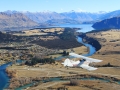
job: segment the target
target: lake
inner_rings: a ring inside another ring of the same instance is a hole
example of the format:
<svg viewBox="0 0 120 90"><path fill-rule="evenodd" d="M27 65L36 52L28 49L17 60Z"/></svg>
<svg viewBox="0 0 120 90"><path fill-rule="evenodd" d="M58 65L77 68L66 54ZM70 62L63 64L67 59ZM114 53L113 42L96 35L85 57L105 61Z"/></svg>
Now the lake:
<svg viewBox="0 0 120 90"><path fill-rule="evenodd" d="M80 28L82 29L77 31L80 32L81 32L85 33L92 30L96 30L91 26L94 24L61 24L54 26L49 26L52 27L65 27L63 28L67 27L76 28Z"/></svg>

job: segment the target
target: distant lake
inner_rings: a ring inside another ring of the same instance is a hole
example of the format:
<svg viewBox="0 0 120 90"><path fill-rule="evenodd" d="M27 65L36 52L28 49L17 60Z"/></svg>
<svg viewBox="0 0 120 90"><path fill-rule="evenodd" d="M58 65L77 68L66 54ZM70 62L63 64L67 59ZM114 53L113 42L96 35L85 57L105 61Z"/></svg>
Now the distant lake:
<svg viewBox="0 0 120 90"><path fill-rule="evenodd" d="M66 27L77 28L81 28L81 30L77 30L84 33L85 33L92 30L96 30L91 26L94 24L57 24L59 25L51 26L52 27Z"/></svg>

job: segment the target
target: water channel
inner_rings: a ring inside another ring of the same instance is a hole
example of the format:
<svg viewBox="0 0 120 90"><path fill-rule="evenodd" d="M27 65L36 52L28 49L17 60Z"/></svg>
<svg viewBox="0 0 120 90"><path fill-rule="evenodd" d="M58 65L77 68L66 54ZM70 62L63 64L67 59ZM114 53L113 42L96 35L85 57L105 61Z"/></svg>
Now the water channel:
<svg viewBox="0 0 120 90"><path fill-rule="evenodd" d="M90 31L94 29L90 26L93 26L91 24L81 25L72 25L66 24L68 25L58 25L61 27L73 27L77 28L75 27L81 28L82 26L82 29L77 32L81 31L79 32L85 32L83 33ZM82 38L77 36L76 38L78 42L83 44L85 46L89 48L89 52L86 54L82 54L85 56L92 56L96 51L94 47L92 45L84 43L82 40ZM105 82L109 82L111 81L107 79L95 78L91 77L93 78L80 78L80 80L99 80ZM61 78L57 77L53 77L55 78L51 78L48 80L52 82L59 81L68 81L66 80L61 80ZM28 87L33 85L35 83L30 83L32 84L28 84L24 86L14 89L16 90L21 90ZM59 60L63 58L63 56L60 56L61 57L57 57L56 60ZM68 56L64 56L66 58L73 58L75 57ZM120 84L120 81L115 81L119 84ZM45 82L47 82L43 80L43 84Z"/></svg>
<svg viewBox="0 0 120 90"><path fill-rule="evenodd" d="M9 85L8 80L9 82L9 79L5 71L8 66L12 64L13 63L6 63L8 64L4 64L0 66L0 90L2 90L8 86ZM91 28L92 25L91 24L81 25L70 25L66 24L68 25L58 25L61 27L73 27L78 28L76 27L81 28L83 28L79 31L82 32L87 32L93 30L92 26ZM87 44L83 42L81 37L77 37L77 41L81 43L87 47L89 47L89 51L86 55L85 53L84 56L89 56L93 55L96 51L94 47L92 45L88 44ZM30 83L30 84L25 85L21 87L14 89L17 90L21 90L28 87L32 86L34 83ZM62 79L55 77L57 78L51 78L50 81L62 81L64 80L60 80ZM96 80L96 78L83 78L83 80ZM98 79L104 81L105 82L109 82L109 80L102 79ZM120 84L120 81L117 82ZM43 82L45 82L44 80Z"/></svg>
<svg viewBox="0 0 120 90"><path fill-rule="evenodd" d="M10 62L5 64L4 64L0 66L0 90L2 90L7 87L8 87L9 83L8 82L10 78L8 77L6 71L5 71L8 66L12 65L12 63Z"/></svg>

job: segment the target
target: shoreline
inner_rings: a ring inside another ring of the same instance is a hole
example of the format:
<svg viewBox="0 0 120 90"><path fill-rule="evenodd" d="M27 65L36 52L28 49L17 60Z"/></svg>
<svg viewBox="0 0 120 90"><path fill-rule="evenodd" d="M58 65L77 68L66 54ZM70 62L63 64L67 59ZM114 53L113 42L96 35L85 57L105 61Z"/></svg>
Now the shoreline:
<svg viewBox="0 0 120 90"><path fill-rule="evenodd" d="M50 83L54 81L58 82L62 81L60 82L65 81L70 81L72 79L83 80L87 80L94 81L92 80L106 82L107 83L111 83L120 84L120 78L118 78L110 76L103 75L97 74L78 74L73 72L69 72L72 74L68 76L62 76L48 77L41 77L33 78L32 82L30 83L28 83L22 86L15 88L15 90L19 89L18 90L20 89L18 88L25 88L23 89L31 87L32 85L33 88L37 86L36 85L44 83L50 82ZM29 87L25 87L28 85Z"/></svg>
<svg viewBox="0 0 120 90"><path fill-rule="evenodd" d="M77 36L82 37L84 43L87 43L93 46L94 48L95 46L96 51L100 50L102 46L101 45L96 39L86 36L86 32L85 34L83 33Z"/></svg>

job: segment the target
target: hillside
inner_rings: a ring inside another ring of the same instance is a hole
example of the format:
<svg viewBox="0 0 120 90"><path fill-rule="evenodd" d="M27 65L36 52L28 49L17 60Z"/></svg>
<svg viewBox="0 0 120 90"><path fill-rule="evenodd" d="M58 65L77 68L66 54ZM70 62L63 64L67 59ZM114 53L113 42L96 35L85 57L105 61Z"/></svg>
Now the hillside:
<svg viewBox="0 0 120 90"><path fill-rule="evenodd" d="M10 35L12 34L7 34L0 32L0 43L5 42L18 41L21 39L17 37L19 36Z"/></svg>
<svg viewBox="0 0 120 90"><path fill-rule="evenodd" d="M111 30L104 31L100 30L102 31L95 32L91 32L86 34L88 37L95 38L97 41L98 39L98 41L101 45L101 49L96 52L92 57L97 58L101 60L102 60L104 61L100 64L102 65L106 65L104 64L110 63L111 65L120 66L120 60L119 62L120 54L119 56L120 52L120 31L116 29L109 29Z"/></svg>
<svg viewBox="0 0 120 90"><path fill-rule="evenodd" d="M0 30L5 30L16 29L20 28L18 29L23 28L25 28L37 26L39 25L35 22L31 20L26 16L21 13L8 14L1 12L0 15Z"/></svg>
<svg viewBox="0 0 120 90"><path fill-rule="evenodd" d="M112 18L103 20L99 22L96 22L95 25L94 23L92 27L99 30L102 29L120 29L120 17L114 17Z"/></svg>
<svg viewBox="0 0 120 90"><path fill-rule="evenodd" d="M50 34L50 31L49 34L45 36L46 35L40 37L42 38L38 39L37 39L29 43L31 43L35 44L51 49L67 49L81 46L83 45L78 42L77 41L75 35L75 30L71 28L67 28L63 29L61 28L59 29L60 31L61 32L57 31L55 31ZM57 30L57 28L53 28L53 30ZM52 30L51 28L50 30Z"/></svg>

